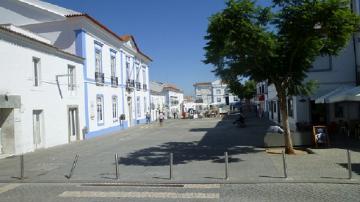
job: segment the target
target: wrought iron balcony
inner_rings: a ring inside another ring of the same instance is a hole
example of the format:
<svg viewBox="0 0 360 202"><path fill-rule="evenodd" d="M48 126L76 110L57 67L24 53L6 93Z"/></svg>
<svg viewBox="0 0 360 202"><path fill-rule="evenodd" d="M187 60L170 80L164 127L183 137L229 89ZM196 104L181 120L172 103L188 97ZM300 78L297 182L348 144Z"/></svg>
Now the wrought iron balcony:
<svg viewBox="0 0 360 202"><path fill-rule="evenodd" d="M141 90L141 83L140 82L136 82L136 88L138 91Z"/></svg>
<svg viewBox="0 0 360 202"><path fill-rule="evenodd" d="M111 86L114 87L118 87L118 77L112 76L111 77Z"/></svg>
<svg viewBox="0 0 360 202"><path fill-rule="evenodd" d="M95 72L95 80L97 85L104 85L105 80L104 73L100 72Z"/></svg>
<svg viewBox="0 0 360 202"><path fill-rule="evenodd" d="M134 89L135 85L135 84L134 80L132 80L128 79L126 82L126 88L128 91L132 91Z"/></svg>

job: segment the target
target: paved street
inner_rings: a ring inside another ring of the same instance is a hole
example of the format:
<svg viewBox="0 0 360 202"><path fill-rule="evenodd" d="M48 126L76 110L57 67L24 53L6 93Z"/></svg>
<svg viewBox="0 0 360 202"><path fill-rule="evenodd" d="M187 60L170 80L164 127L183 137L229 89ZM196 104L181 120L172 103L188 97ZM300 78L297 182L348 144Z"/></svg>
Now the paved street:
<svg viewBox="0 0 360 202"><path fill-rule="evenodd" d="M89 197L96 201L110 201L122 198L135 198L139 201L147 200L160 201L168 199L186 201L238 201L242 199L246 201L263 201L268 200L286 201L287 192L294 193L292 201L314 200L319 201L357 201L360 195L359 187L360 173L359 167L360 153L358 148L352 148L352 154L353 180L348 180L346 150L340 148L311 149L315 154L308 154L287 156L288 178L284 178L282 158L280 154L269 154L262 148L265 131L270 123L264 120L248 115L246 128L237 128L232 123L234 118L189 120L167 120L162 128L155 124L139 126L119 133L25 154L25 180L16 179L20 174L20 164L19 157L12 157L0 160L0 182L2 182L0 190L0 201L46 201L50 198L54 201L66 201L74 199L76 201L89 201ZM119 153L119 168L120 174L119 181L115 179L114 153ZM229 180L224 180L225 173L224 156L226 150L229 154ZM169 180L169 152L174 154L173 180ZM69 174L76 153L80 156L71 179L64 178ZM103 186L104 183L130 183L131 186ZM102 186L84 186L84 183L98 183ZM194 183L204 183L205 187L193 187ZM133 186L140 183L147 186ZM155 196L150 192L158 192Z"/></svg>
<svg viewBox="0 0 360 202"><path fill-rule="evenodd" d="M358 184L311 184L299 183L295 184L285 183L234 184L206 184L146 185L140 186L117 184L108 185L78 184L45 184L38 183L34 184L10 184L4 185L0 184L0 201L5 202L46 202L50 201L54 202L71 201L82 202L109 201L127 201L142 202L146 201L151 202L160 201L200 201L198 202L213 201L235 202L242 201L278 201L282 202L293 201L324 201L328 202L335 201L359 201L360 193Z"/></svg>

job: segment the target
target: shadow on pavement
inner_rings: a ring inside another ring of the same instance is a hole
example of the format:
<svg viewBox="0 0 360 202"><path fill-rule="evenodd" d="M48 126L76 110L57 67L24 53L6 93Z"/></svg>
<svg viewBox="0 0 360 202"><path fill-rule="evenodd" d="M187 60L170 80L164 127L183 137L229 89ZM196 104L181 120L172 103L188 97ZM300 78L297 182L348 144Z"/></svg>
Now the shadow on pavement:
<svg viewBox="0 0 360 202"><path fill-rule="evenodd" d="M173 165L181 164L185 164L194 161L211 161L214 163L224 163L224 152L228 152L229 156L229 162L239 162L243 160L234 156L238 154L261 152L257 147L263 147L263 141L266 130L270 124L270 122L256 118L254 114L249 114L246 120L247 127L243 128L236 127L233 122L238 116L229 116L225 117L213 128L191 128L189 132L207 132L200 141L186 142L167 142L160 145L139 150L119 159L119 164L128 165L155 166L160 166L169 165L169 153L173 153Z"/></svg>
<svg viewBox="0 0 360 202"><path fill-rule="evenodd" d="M356 173L356 174L360 175L360 163L351 163L351 168L352 172ZM346 163L339 163L339 165L347 169L348 169L348 164Z"/></svg>

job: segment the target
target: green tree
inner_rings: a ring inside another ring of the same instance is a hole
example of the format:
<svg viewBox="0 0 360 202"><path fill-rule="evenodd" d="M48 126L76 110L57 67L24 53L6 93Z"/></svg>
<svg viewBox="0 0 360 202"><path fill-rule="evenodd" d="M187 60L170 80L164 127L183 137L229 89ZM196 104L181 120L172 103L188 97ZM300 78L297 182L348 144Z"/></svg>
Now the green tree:
<svg viewBox="0 0 360 202"><path fill-rule="evenodd" d="M256 81L266 80L275 86L279 100L282 119L285 135L286 152L290 154L294 153L290 134L287 110L287 97L294 95L308 95L314 87L314 82L303 83L307 72L316 58L321 55L337 55L343 47L345 47L353 33L359 29L359 17L350 10L350 1L346 0L273 0L273 7L265 7L257 6L255 2L250 0L229 0L226 4L226 8L220 12L213 15L210 19L206 37L207 43L205 47L205 63L215 65L214 73L223 78L236 82L239 76L249 77Z"/></svg>

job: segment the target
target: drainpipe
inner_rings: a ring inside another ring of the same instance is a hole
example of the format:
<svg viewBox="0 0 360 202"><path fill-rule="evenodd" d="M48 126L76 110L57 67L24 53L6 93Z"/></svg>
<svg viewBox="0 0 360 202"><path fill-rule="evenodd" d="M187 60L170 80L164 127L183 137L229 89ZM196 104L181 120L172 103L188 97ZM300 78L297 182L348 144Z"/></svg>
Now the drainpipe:
<svg viewBox="0 0 360 202"><path fill-rule="evenodd" d="M65 74L61 75L56 75L56 82L58 89L61 99L63 99L63 97L59 81L59 77L68 77L71 75L69 74Z"/></svg>

